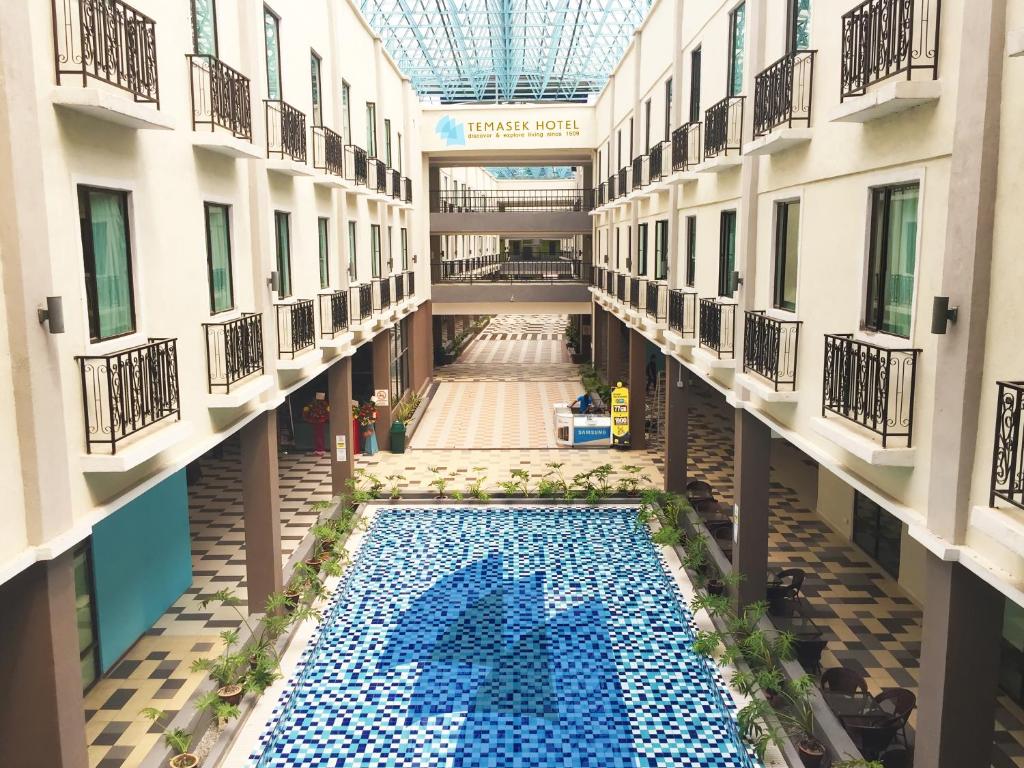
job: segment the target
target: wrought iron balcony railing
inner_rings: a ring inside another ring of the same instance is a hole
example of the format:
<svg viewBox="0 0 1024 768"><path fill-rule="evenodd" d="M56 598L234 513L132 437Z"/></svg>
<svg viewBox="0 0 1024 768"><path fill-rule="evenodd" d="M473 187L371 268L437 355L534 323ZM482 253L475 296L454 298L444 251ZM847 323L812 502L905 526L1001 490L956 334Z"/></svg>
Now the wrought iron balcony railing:
<svg viewBox="0 0 1024 768"><path fill-rule="evenodd" d="M475 257L434 261L431 265L431 278L433 283L549 282L584 282L589 280L589 268L572 251L559 254L543 256L535 259L499 254Z"/></svg>
<svg viewBox="0 0 1024 768"><path fill-rule="evenodd" d="M321 338L333 338L349 328L349 322L348 291L337 290L319 294L319 302Z"/></svg>
<svg viewBox="0 0 1024 768"><path fill-rule="evenodd" d="M276 305L278 340L278 357L293 359L298 355L313 347L315 340L314 300L299 300L289 303Z"/></svg>
<svg viewBox="0 0 1024 768"><path fill-rule="evenodd" d="M325 173L341 177L345 177L345 147L342 137L332 130L324 126L313 126L312 131L313 165L315 169Z"/></svg>
<svg viewBox="0 0 1024 768"><path fill-rule="evenodd" d="M865 0L842 16L842 55L840 71L840 101L848 97L863 95L869 86L894 76L904 74L908 80L913 78L915 71L922 70L933 79L938 78L941 0Z"/></svg>
<svg viewBox="0 0 1024 768"><path fill-rule="evenodd" d="M200 126L208 126L211 132L218 126L227 130L237 138L250 141L252 137L252 127L250 82L248 78L215 57L208 55L191 54L187 56L189 63L193 131Z"/></svg>
<svg viewBox="0 0 1024 768"><path fill-rule="evenodd" d="M590 287L598 288L603 290L604 271L605 271L603 267L595 266L591 271Z"/></svg>
<svg viewBox="0 0 1024 768"><path fill-rule="evenodd" d="M375 278L371 281L372 301L372 307L374 312L381 312L389 308L391 303L390 278Z"/></svg>
<svg viewBox="0 0 1024 768"><path fill-rule="evenodd" d="M202 324L205 332L208 369L208 393L229 393L234 385L252 375L265 372L264 359L262 313L243 313L242 317L226 321Z"/></svg>
<svg viewBox="0 0 1024 768"><path fill-rule="evenodd" d="M618 301L625 303L628 299L627 292L627 284L626 275L618 272L615 277L615 296Z"/></svg>
<svg viewBox="0 0 1024 768"><path fill-rule="evenodd" d="M642 155L635 158L632 163L632 189L639 189L648 185L650 181L649 155Z"/></svg>
<svg viewBox="0 0 1024 768"><path fill-rule="evenodd" d="M393 294L395 303L397 304L402 302L405 297L405 277L404 273L400 273L393 276L394 284Z"/></svg>
<svg viewBox="0 0 1024 768"><path fill-rule="evenodd" d="M994 507L997 498L1024 510L1024 382L1005 382L998 382L992 467L989 505Z"/></svg>
<svg viewBox="0 0 1024 768"><path fill-rule="evenodd" d="M668 328L684 338L694 338L696 333L697 293L673 289L668 294Z"/></svg>
<svg viewBox="0 0 1024 768"><path fill-rule="evenodd" d="M265 111L267 142L267 158L289 159L299 163L305 163L307 147L306 128L306 119L305 114L283 101L277 100L265 100Z"/></svg>
<svg viewBox="0 0 1024 768"><path fill-rule="evenodd" d="M728 303L723 303L716 299L700 299L699 312L699 346L712 350L719 358L728 358L734 355L736 304Z"/></svg>
<svg viewBox="0 0 1024 768"><path fill-rule="evenodd" d="M410 270L405 273L405 285L406 295L409 297L415 296L415 272Z"/></svg>
<svg viewBox="0 0 1024 768"><path fill-rule="evenodd" d="M631 309L638 311L642 309L641 300L641 296L645 295L642 284L644 281L640 278L630 276L628 282L628 303Z"/></svg>
<svg viewBox="0 0 1024 768"><path fill-rule="evenodd" d="M390 196L395 199L400 199L402 196L402 177L400 172L392 169L389 174L390 178Z"/></svg>
<svg viewBox="0 0 1024 768"><path fill-rule="evenodd" d="M405 203L411 204L413 200L412 183L410 178L404 176L403 181L403 199Z"/></svg>
<svg viewBox="0 0 1024 768"><path fill-rule="evenodd" d="M731 96L723 99L707 109L705 113L704 158L709 159L732 152L741 153L742 143L743 114L745 97L741 96Z"/></svg>
<svg viewBox="0 0 1024 768"><path fill-rule="evenodd" d="M796 383L800 325L801 321L784 321L769 317L762 311L746 311L745 316L744 331L743 372L752 371L771 383L776 391L784 388L795 392Z"/></svg>
<svg viewBox="0 0 1024 768"><path fill-rule="evenodd" d="M788 53L757 75L755 79L754 118L754 138L762 136L779 126L792 127L795 122L810 126L812 101L814 50L801 50Z"/></svg>
<svg viewBox="0 0 1024 768"><path fill-rule="evenodd" d="M65 74L79 78L83 87L92 79L120 88L131 94L136 102L153 103L159 108L159 90L156 47L155 21L121 0L51 0L53 19L55 79L60 86Z"/></svg>
<svg viewBox="0 0 1024 768"><path fill-rule="evenodd" d="M368 160L366 151L356 145L345 145L345 178L354 183L366 186L368 179Z"/></svg>
<svg viewBox="0 0 1024 768"><path fill-rule="evenodd" d="M431 191L431 212L479 213L530 212L542 211L549 212L575 211L579 212L586 211L588 203L586 191L581 189L547 189L519 190L496 190L475 192L468 197L461 192L439 190Z"/></svg>
<svg viewBox="0 0 1024 768"><path fill-rule="evenodd" d="M629 172L627 168L623 167L618 172L617 187L618 195L621 196L627 195L630 190L629 183Z"/></svg>
<svg viewBox="0 0 1024 768"><path fill-rule="evenodd" d="M80 368L87 453L106 446L111 455L116 454L119 442L165 419L180 416L180 411L176 339L150 339L146 344L110 354L76 357Z"/></svg>
<svg viewBox="0 0 1024 768"><path fill-rule="evenodd" d="M607 183L608 187L608 201L616 200L620 193L617 187L617 174L612 174L609 178Z"/></svg>
<svg viewBox="0 0 1024 768"><path fill-rule="evenodd" d="M661 141L654 145L650 150L648 156L648 176L649 182L654 183L670 175L672 170L671 165L671 144L665 141Z"/></svg>
<svg viewBox="0 0 1024 768"><path fill-rule="evenodd" d="M657 321L661 321L666 319L668 312L668 287L666 283L661 281L651 280L646 282L645 312L649 317L653 318Z"/></svg>
<svg viewBox="0 0 1024 768"><path fill-rule="evenodd" d="M825 338L822 408L823 416L830 412L849 420L880 436L883 448L894 438L904 440L907 447L912 446L913 416L916 380L916 365L920 349L894 349L856 340L849 334L826 334Z"/></svg>
<svg viewBox="0 0 1024 768"><path fill-rule="evenodd" d="M373 310L372 287L370 283L358 285L349 287L350 299L350 311L349 313L350 321L361 322L372 316Z"/></svg>
<svg viewBox="0 0 1024 768"><path fill-rule="evenodd" d="M368 185L377 192L381 194L387 194L387 170L384 162L379 159L369 159L370 171L370 181Z"/></svg>
<svg viewBox="0 0 1024 768"><path fill-rule="evenodd" d="M672 171L686 171L701 161L701 122L692 122L683 125L673 131L671 149Z"/></svg>

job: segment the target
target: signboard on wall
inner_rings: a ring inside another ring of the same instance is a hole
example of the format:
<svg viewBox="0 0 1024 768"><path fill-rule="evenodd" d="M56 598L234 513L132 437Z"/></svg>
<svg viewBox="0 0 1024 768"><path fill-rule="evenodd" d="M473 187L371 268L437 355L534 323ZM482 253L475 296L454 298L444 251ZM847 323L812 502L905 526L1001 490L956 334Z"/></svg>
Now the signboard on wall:
<svg viewBox="0 0 1024 768"><path fill-rule="evenodd" d="M619 447L628 447L630 443L629 402L629 393L628 388L623 386L621 382L617 382L616 386L611 392L611 423L612 445Z"/></svg>
<svg viewBox="0 0 1024 768"><path fill-rule="evenodd" d="M455 107L424 110L422 143L425 151L527 148L535 150L569 148L588 149L595 143L595 109L587 105L507 105L500 107Z"/></svg>
<svg viewBox="0 0 1024 768"><path fill-rule="evenodd" d="M343 462L347 461L347 456L346 435L340 434L335 437L335 462Z"/></svg>
<svg viewBox="0 0 1024 768"><path fill-rule="evenodd" d="M385 388L386 389L377 389L374 393L373 400L375 405L381 407L389 407L389 390Z"/></svg>

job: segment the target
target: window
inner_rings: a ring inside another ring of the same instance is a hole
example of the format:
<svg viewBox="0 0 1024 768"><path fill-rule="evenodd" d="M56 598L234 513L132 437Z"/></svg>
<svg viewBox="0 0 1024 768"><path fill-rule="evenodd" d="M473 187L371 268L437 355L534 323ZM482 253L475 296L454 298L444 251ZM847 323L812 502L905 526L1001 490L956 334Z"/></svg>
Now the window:
<svg viewBox="0 0 1024 768"><path fill-rule="evenodd" d="M634 118L630 117L629 128L629 156L627 159L628 163L635 155L635 141Z"/></svg>
<svg viewBox="0 0 1024 768"><path fill-rule="evenodd" d="M229 206L220 204L205 203L205 220L211 314L223 312L234 308L233 295L233 283L231 254Z"/></svg>
<svg viewBox="0 0 1024 768"><path fill-rule="evenodd" d="M391 334L391 403L396 406L409 387L408 345L409 319L407 317L394 325Z"/></svg>
<svg viewBox="0 0 1024 768"><path fill-rule="evenodd" d="M671 137L672 103L672 88L673 82L670 77L665 84L665 94L664 101L665 105L664 118L664 141L669 141Z"/></svg>
<svg viewBox="0 0 1024 768"><path fill-rule="evenodd" d="M859 492L855 492L853 522L853 541L858 546L894 578L898 579L901 554L902 523L878 505Z"/></svg>
<svg viewBox="0 0 1024 768"><path fill-rule="evenodd" d="M697 220L695 215L686 216L686 259L685 282L686 286L693 287L695 282L696 256L696 248Z"/></svg>
<svg viewBox="0 0 1024 768"><path fill-rule="evenodd" d="M789 51L808 50L810 46L810 30L811 0L788 0L787 29L787 46Z"/></svg>
<svg viewBox="0 0 1024 768"><path fill-rule="evenodd" d="M402 227L400 231L401 245L401 258L402 270L406 272L409 268L408 249L408 228Z"/></svg>
<svg viewBox="0 0 1024 768"><path fill-rule="evenodd" d="M865 325L868 329L905 337L910 335L915 270L919 188L917 183L874 188L871 192L871 232L870 236Z"/></svg>
<svg viewBox="0 0 1024 768"><path fill-rule="evenodd" d="M350 283L355 283L358 279L357 249L356 236L356 221L349 221L347 226L348 232L349 275Z"/></svg>
<svg viewBox="0 0 1024 768"><path fill-rule="evenodd" d="M1007 598L1005 602L1000 659L999 688L1018 704L1024 702L1024 607L1020 606Z"/></svg>
<svg viewBox="0 0 1024 768"><path fill-rule="evenodd" d="M371 277L378 278L381 274L381 238L380 225L373 224L371 227Z"/></svg>
<svg viewBox="0 0 1024 768"><path fill-rule="evenodd" d="M348 83L343 81L342 86L342 125L343 143L349 146L352 142L351 117L351 89Z"/></svg>
<svg viewBox="0 0 1024 768"><path fill-rule="evenodd" d="M637 275L643 277L647 275L648 257L648 223L642 223L638 225L638 240L637 263Z"/></svg>
<svg viewBox="0 0 1024 768"><path fill-rule="evenodd" d="M319 268L321 289L325 289L329 287L329 266L328 217L318 217Z"/></svg>
<svg viewBox="0 0 1024 768"><path fill-rule="evenodd" d="M192 0L193 38L194 50L196 54L218 57L218 42L216 20L216 0Z"/></svg>
<svg viewBox="0 0 1024 768"><path fill-rule="evenodd" d="M77 633L83 689L87 689L99 678L99 659L94 597L95 592L91 548L87 541L78 545L73 552L73 562Z"/></svg>
<svg viewBox="0 0 1024 768"><path fill-rule="evenodd" d="M388 275L392 272L394 267L393 258L393 227L389 225L387 228L387 242L389 259L387 263L388 269Z"/></svg>
<svg viewBox="0 0 1024 768"><path fill-rule="evenodd" d="M290 263L290 216L287 212L275 211L274 217L275 227L276 262L279 279L279 286L278 297L281 299L290 297L292 293Z"/></svg>
<svg viewBox="0 0 1024 768"><path fill-rule="evenodd" d="M648 153L650 149L651 123L652 111L652 99L647 99L645 103L645 118L644 122L645 126L645 153Z"/></svg>
<svg viewBox="0 0 1024 768"><path fill-rule="evenodd" d="M399 131L396 135L396 168L401 174L403 166L402 136L402 135Z"/></svg>
<svg viewBox="0 0 1024 768"><path fill-rule="evenodd" d="M390 119L384 119L385 147L385 157L387 168L393 168L392 159L391 128L391 123Z"/></svg>
<svg viewBox="0 0 1024 768"><path fill-rule="evenodd" d="M622 160L622 131L620 128L617 133L617 162L618 160L617 169L618 169L623 167Z"/></svg>
<svg viewBox="0 0 1024 768"><path fill-rule="evenodd" d="M367 152L369 157L375 158L377 154L376 105L371 102L367 102L366 106L367 134Z"/></svg>
<svg viewBox="0 0 1024 768"><path fill-rule="evenodd" d="M745 4L741 3L730 14L730 37L729 60L729 85L728 96L737 96L741 93L743 86L744 40L745 26Z"/></svg>
<svg viewBox="0 0 1024 768"><path fill-rule="evenodd" d="M322 114L321 91L321 57L311 50L311 85L313 125L318 126L323 126Z"/></svg>
<svg viewBox="0 0 1024 768"><path fill-rule="evenodd" d="M264 5L265 52L268 95L269 100L282 100L280 49L279 42L279 17Z"/></svg>
<svg viewBox="0 0 1024 768"><path fill-rule="evenodd" d="M94 342L128 334L136 331L132 271L132 261L128 215L128 193L123 191L80 186L78 190L80 223L84 260L90 336Z"/></svg>
<svg viewBox="0 0 1024 768"><path fill-rule="evenodd" d="M668 273L668 219L655 221L655 274L654 276L656 280L663 280L667 279Z"/></svg>
<svg viewBox="0 0 1024 768"><path fill-rule="evenodd" d="M619 271L620 265L620 252L621 248L620 235L620 228L616 226L615 231L615 269Z"/></svg>
<svg viewBox="0 0 1024 768"><path fill-rule="evenodd" d="M700 113L701 95L700 91L701 79L701 64L702 54L701 49L699 46L691 52L690 91L689 122L693 123L700 122Z"/></svg>
<svg viewBox="0 0 1024 768"><path fill-rule="evenodd" d="M736 210L730 210L721 212L720 221L719 276L718 292L719 296L731 298L734 294L733 285L733 274L735 267L736 221Z"/></svg>
<svg viewBox="0 0 1024 768"><path fill-rule="evenodd" d="M773 305L777 308L794 312L796 307L800 204L799 200L776 202L775 209L775 240L773 290Z"/></svg>

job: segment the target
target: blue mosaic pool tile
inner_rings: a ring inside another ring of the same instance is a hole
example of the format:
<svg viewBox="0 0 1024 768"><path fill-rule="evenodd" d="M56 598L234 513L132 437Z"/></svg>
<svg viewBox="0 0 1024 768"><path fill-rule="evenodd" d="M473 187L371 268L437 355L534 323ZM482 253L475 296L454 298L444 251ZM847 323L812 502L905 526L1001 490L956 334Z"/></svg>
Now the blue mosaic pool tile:
<svg viewBox="0 0 1024 768"><path fill-rule="evenodd" d="M660 556L631 509L437 508L384 509L376 518L353 565L328 607L326 620L304 654L298 671L251 760L259 768L365 767L370 768L486 768L624 767L754 768L754 761L738 740L733 703L715 666L692 653L693 622Z"/></svg>

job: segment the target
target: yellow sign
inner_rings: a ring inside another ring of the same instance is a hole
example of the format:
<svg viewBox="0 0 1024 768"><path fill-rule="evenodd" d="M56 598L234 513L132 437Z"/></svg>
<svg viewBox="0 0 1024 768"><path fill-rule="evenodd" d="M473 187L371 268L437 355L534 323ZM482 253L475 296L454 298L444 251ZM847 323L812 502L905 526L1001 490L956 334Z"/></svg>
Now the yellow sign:
<svg viewBox="0 0 1024 768"><path fill-rule="evenodd" d="M621 382L617 382L611 393L611 429L613 446L630 446L629 408L629 393L628 388L623 386Z"/></svg>

